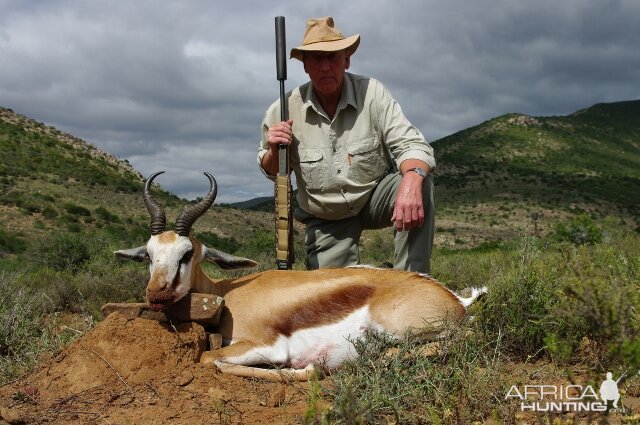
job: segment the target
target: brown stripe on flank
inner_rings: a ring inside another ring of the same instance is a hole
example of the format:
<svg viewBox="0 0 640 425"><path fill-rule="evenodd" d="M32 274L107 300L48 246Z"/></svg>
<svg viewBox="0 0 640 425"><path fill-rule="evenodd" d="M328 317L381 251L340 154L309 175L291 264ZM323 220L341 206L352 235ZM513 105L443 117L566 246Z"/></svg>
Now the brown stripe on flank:
<svg viewBox="0 0 640 425"><path fill-rule="evenodd" d="M336 322L366 304L368 300L374 292L374 287L363 285L357 285L338 289L332 292L326 293L317 298L311 299L307 299L306 302L294 305L291 310L277 312L278 317L274 319L273 327L278 333L286 336L290 336L296 331L300 329L311 328Z"/></svg>

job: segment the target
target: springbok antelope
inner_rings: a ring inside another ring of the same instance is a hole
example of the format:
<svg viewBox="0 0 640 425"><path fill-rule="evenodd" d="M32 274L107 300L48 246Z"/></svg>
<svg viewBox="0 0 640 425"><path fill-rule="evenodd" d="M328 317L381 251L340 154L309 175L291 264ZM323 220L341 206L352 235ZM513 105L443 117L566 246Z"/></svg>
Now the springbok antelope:
<svg viewBox="0 0 640 425"><path fill-rule="evenodd" d="M201 261L212 262L225 269L245 268L257 265L254 261L230 255L203 244L189 235L192 224L213 204L217 190L215 179L208 173L204 173L210 181L210 191L199 203L184 210L176 220L174 230L165 230L166 220L164 212L151 196L150 187L155 177L163 172L157 172L147 179L144 190L144 202L151 216L151 237L145 246L114 252L121 258L150 262L150 277L146 290L147 300L152 308L160 310L177 301L190 291L224 296L225 305L217 328L223 337L223 347L203 354L201 362L213 362L222 372L280 381L285 376L305 380L316 365L327 371L337 368L342 362L357 355L351 342L368 331L385 332L399 338L409 331L421 331L421 337L434 338L446 320L462 320L467 308L484 290L475 290L470 298L461 298L430 277L411 272L366 268L326 269L307 271L266 271L235 279L214 280L208 277L199 266ZM267 364L284 368L279 370L250 367Z"/></svg>

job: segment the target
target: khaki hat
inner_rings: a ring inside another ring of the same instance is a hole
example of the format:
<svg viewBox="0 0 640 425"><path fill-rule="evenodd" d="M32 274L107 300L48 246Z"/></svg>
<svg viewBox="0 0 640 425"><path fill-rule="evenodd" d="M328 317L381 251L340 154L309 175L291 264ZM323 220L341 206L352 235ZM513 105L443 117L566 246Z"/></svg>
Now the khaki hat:
<svg viewBox="0 0 640 425"><path fill-rule="evenodd" d="M360 41L360 35L358 34L345 38L339 30L334 25L333 17L325 17L323 18L311 18L307 20L305 33L303 39L302 46L292 49L290 53L290 57L303 61L304 52L309 51L317 51L330 52L334 51L347 50L351 53L355 53Z"/></svg>

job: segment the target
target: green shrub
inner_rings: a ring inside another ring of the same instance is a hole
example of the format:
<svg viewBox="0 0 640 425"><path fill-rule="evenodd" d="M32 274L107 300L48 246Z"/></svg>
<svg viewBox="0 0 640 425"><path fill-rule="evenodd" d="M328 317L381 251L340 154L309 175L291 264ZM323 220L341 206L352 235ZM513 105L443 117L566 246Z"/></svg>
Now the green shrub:
<svg viewBox="0 0 640 425"><path fill-rule="evenodd" d="M119 216L111 212L105 208L101 206L96 208L94 211L96 213L97 217L105 221L106 222L112 222L116 223L120 222L120 220Z"/></svg>
<svg viewBox="0 0 640 425"><path fill-rule="evenodd" d="M126 226L120 223L110 223L104 227L104 229L111 239L122 245L127 245L140 244L146 242L150 236L148 228L145 226Z"/></svg>
<svg viewBox="0 0 640 425"><path fill-rule="evenodd" d="M25 200L21 200L19 205L22 210L29 214L33 214L36 213L41 212L41 206L33 202Z"/></svg>
<svg viewBox="0 0 640 425"><path fill-rule="evenodd" d="M36 364L41 353L46 352L55 352L70 341L71 334L58 332L57 328L59 324L55 316L44 317L46 311L45 305L47 301L45 295L28 287L28 282L32 281L29 275L0 271L0 385L28 371Z"/></svg>
<svg viewBox="0 0 640 425"><path fill-rule="evenodd" d="M478 315L479 325L487 340L500 341L502 350L512 356L523 358L533 355L540 354L545 345L544 339L550 331L549 313L558 301L554 289L555 283L553 274L544 272L544 254L537 246L535 238L524 238L519 253L519 257L504 269L493 271L489 281L489 292Z"/></svg>
<svg viewBox="0 0 640 425"><path fill-rule="evenodd" d="M68 223L66 227L69 232L76 233L81 233L83 229L81 225L78 223Z"/></svg>
<svg viewBox="0 0 640 425"><path fill-rule="evenodd" d="M4 229L0 229L0 256L4 254L18 254L25 251L27 247L27 244L25 240L17 234L6 231Z"/></svg>
<svg viewBox="0 0 640 425"><path fill-rule="evenodd" d="M57 211L54 208L50 207L45 207L45 208L42 213L44 217L51 220L56 218L58 215Z"/></svg>
<svg viewBox="0 0 640 425"><path fill-rule="evenodd" d="M87 208L70 203L65 203L63 207L70 215L81 216L91 216L91 213Z"/></svg>
<svg viewBox="0 0 640 425"><path fill-rule="evenodd" d="M240 250L239 255L254 259L267 257L271 259L271 263L273 263L275 252L275 235L273 231L267 231L263 229L255 229L246 243L244 243Z"/></svg>
<svg viewBox="0 0 640 425"><path fill-rule="evenodd" d="M202 232L196 234L196 238L206 246L218 249L225 252L232 254L236 252L240 248L240 244L233 238L221 237L211 232Z"/></svg>
<svg viewBox="0 0 640 425"><path fill-rule="evenodd" d="M466 327L450 325L446 337L439 342L442 355L430 357L425 351L424 342L403 338L398 342L384 334L371 334L353 342L358 356L355 360L346 362L333 376L332 383L325 388L323 394L333 402L331 410L316 413L315 420L331 423L358 424L395 423L404 424L443 423L470 423L486 419L495 405L494 396L502 391L494 357L482 355L485 348L472 336L468 336ZM505 424L510 422L507 415Z"/></svg>
<svg viewBox="0 0 640 425"><path fill-rule="evenodd" d="M551 312L553 319L564 325L554 330L547 341L550 351L559 362L575 361L582 344L588 342L591 355L595 355L600 364L609 365L622 365L632 372L640 369L640 317L637 313L637 307L640 303L640 288L638 284L638 271L640 267L640 243L637 236L629 234L624 236L618 236L615 243L562 249L562 260L566 265L565 274L559 287L559 302Z"/></svg>
<svg viewBox="0 0 640 425"><path fill-rule="evenodd" d="M43 200L49 202L55 202L55 197L49 194L43 194L39 192L36 192L32 195L35 197Z"/></svg>
<svg viewBox="0 0 640 425"><path fill-rule="evenodd" d="M569 242L576 245L601 243L603 235L602 230L587 214L582 214L566 223L562 222L556 224L553 236L553 240L557 242Z"/></svg>
<svg viewBox="0 0 640 425"><path fill-rule="evenodd" d="M361 262L365 264L369 264L378 266L386 262L393 264L394 260L394 243L392 233L393 232L385 230L372 232L370 239L361 245Z"/></svg>
<svg viewBox="0 0 640 425"><path fill-rule="evenodd" d="M37 248L37 261L42 265L50 268L54 270L77 270L92 258L92 251L87 238L79 234L73 233L59 232L61 233L55 233L43 241L41 245Z"/></svg>
<svg viewBox="0 0 640 425"><path fill-rule="evenodd" d="M31 273L34 282L31 286L45 295L48 302L45 308L49 311L67 311L88 314L96 318L100 318L100 307L109 302L143 302L144 289L148 278L148 271L144 265L138 264L116 264L115 259L105 258L100 258L87 263L84 268L78 271L43 269Z"/></svg>

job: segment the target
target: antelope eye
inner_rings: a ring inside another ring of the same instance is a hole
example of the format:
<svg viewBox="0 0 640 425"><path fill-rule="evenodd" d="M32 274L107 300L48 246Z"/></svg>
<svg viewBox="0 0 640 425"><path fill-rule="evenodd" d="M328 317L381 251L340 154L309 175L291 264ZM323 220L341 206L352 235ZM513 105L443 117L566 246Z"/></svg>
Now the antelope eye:
<svg viewBox="0 0 640 425"><path fill-rule="evenodd" d="M193 250L188 250L183 256L180 261L181 264L185 264L189 262L191 259L193 254Z"/></svg>

